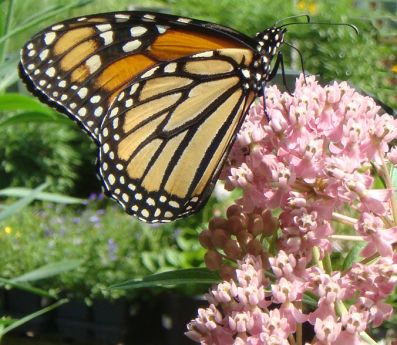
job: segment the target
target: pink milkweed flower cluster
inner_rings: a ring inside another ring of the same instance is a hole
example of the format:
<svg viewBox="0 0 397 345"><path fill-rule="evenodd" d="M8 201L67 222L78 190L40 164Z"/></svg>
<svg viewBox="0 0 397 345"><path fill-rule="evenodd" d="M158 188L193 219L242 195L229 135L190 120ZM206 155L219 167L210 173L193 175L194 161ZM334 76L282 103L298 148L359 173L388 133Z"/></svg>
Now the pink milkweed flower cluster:
<svg viewBox="0 0 397 345"><path fill-rule="evenodd" d="M390 173L397 161L397 151L389 148L391 141L397 139L397 120L383 113L373 100L358 93L345 82L320 86L314 77L301 78L297 80L294 94L282 93L275 86L266 90L266 116L261 102L252 107L239 133L222 175L227 189L242 188L242 197L228 209L226 218L215 218L210 221L209 228L201 233L200 242L207 250L205 261L208 268L219 271L223 281L212 288L207 296L209 308L199 309L197 318L189 322L187 335L196 342L209 345L257 345L302 344L302 323L311 325L311 345L375 344L368 332L369 326L376 327L391 316L393 309L385 301L397 285L397 255L393 247L397 239L397 204L394 198ZM332 265L331 253L338 253L339 262L344 261L343 265ZM361 245L360 258L351 260L356 245Z"/></svg>

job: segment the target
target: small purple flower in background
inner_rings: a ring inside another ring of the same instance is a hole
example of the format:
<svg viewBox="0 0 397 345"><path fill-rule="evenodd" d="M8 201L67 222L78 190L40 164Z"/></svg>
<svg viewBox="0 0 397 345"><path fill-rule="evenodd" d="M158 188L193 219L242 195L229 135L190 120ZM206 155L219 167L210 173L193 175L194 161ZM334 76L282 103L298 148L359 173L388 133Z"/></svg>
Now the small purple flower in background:
<svg viewBox="0 0 397 345"><path fill-rule="evenodd" d="M44 232L44 236L48 237L52 236L54 232L53 233L53 229L49 228L45 228Z"/></svg>
<svg viewBox="0 0 397 345"><path fill-rule="evenodd" d="M88 198L89 201L92 201L97 200L97 194L95 193L91 193Z"/></svg>
<svg viewBox="0 0 397 345"><path fill-rule="evenodd" d="M113 239L109 239L108 242L108 256L110 261L114 261L117 260L117 255L118 247L116 243Z"/></svg>
<svg viewBox="0 0 397 345"><path fill-rule="evenodd" d="M83 203L84 205L88 205L90 203L95 201L99 199L98 194L93 192L94 193L90 193L88 197Z"/></svg>
<svg viewBox="0 0 397 345"><path fill-rule="evenodd" d="M96 227L100 225L100 221L101 221L100 217L97 215L93 215L89 217L89 221L95 225L93 226L97 226Z"/></svg>
<svg viewBox="0 0 397 345"><path fill-rule="evenodd" d="M105 214L106 211L103 209L98 209L96 212L97 215L101 215Z"/></svg>
<svg viewBox="0 0 397 345"><path fill-rule="evenodd" d="M100 218L96 215L91 216L89 217L89 221L93 223L96 223L100 221Z"/></svg>
<svg viewBox="0 0 397 345"><path fill-rule="evenodd" d="M82 218L77 217L73 217L72 220L73 223L76 224L80 223L81 219Z"/></svg>
<svg viewBox="0 0 397 345"><path fill-rule="evenodd" d="M181 234L182 232L182 229L178 228L177 227L174 231L173 235L172 236L175 241Z"/></svg>

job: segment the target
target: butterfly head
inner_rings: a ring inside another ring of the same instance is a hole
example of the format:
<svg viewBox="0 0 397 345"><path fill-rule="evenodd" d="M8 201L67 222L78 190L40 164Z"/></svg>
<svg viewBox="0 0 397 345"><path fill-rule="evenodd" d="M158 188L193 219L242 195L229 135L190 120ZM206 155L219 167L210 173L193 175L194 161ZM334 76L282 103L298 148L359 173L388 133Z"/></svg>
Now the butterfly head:
<svg viewBox="0 0 397 345"><path fill-rule="evenodd" d="M257 43L258 41L257 48L257 52L262 55L264 55L270 58L274 56L284 40L284 37L286 30L285 28L276 27L272 27L267 29L262 32L257 33L256 37Z"/></svg>
<svg viewBox="0 0 397 345"><path fill-rule="evenodd" d="M270 66L272 58L276 55L280 47L284 41L284 37L286 32L286 28L276 27L275 26L265 30L262 32L257 33L256 37L257 43L257 48L256 46L257 53L260 57L261 63L266 80L270 73Z"/></svg>

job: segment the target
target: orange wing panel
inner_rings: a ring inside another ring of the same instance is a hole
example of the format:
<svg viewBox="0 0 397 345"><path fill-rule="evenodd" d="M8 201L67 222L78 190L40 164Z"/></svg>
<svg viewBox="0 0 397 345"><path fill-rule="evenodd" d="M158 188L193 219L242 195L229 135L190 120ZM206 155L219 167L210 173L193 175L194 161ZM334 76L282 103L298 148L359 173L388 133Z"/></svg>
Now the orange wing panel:
<svg viewBox="0 0 397 345"><path fill-rule="evenodd" d="M211 50L226 48L240 48L247 49L246 46L235 41L224 38L207 35L200 33L174 29L168 29L165 33L159 36L150 47L150 52L159 59L164 61L168 61L189 55Z"/></svg>
<svg viewBox="0 0 397 345"><path fill-rule="evenodd" d="M106 92L112 94L110 101L111 102L112 100L125 85L129 83L135 76L154 65L155 61L142 54L138 54L125 57L116 61L105 68L98 77L95 83L97 88L100 88L106 90Z"/></svg>

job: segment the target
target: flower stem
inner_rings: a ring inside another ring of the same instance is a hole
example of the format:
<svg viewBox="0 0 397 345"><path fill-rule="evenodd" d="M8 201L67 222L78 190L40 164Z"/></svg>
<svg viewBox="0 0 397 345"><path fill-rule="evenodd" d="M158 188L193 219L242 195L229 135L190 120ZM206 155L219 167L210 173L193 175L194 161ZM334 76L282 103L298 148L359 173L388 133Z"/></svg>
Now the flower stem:
<svg viewBox="0 0 397 345"><path fill-rule="evenodd" d="M386 163L385 164L384 156L382 152L378 152L382 162L381 167L381 172L382 176L384 179L386 186L387 189L392 191L392 194L390 198L392 214L393 216L393 221L394 225L397 225L397 203L394 195L393 184L390 175L389 170Z"/></svg>
<svg viewBox="0 0 397 345"><path fill-rule="evenodd" d="M360 338L366 343L372 345L377 345L378 343L373 339L365 332L361 332L360 334Z"/></svg>
<svg viewBox="0 0 397 345"><path fill-rule="evenodd" d="M331 235L330 238L334 240L338 240L355 241L365 241L362 236L344 235Z"/></svg>
<svg viewBox="0 0 397 345"><path fill-rule="evenodd" d="M343 224L353 226L357 223L357 219L352 217L347 216L336 212L333 212L332 215L332 219Z"/></svg>
<svg viewBox="0 0 397 345"><path fill-rule="evenodd" d="M313 252L313 259L317 266L324 270L323 262L320 259L320 253L318 247L313 247L312 254Z"/></svg>
<svg viewBox="0 0 397 345"><path fill-rule="evenodd" d="M297 345L302 345L303 338L302 333L302 323L297 323L296 334ZM302 303L301 301L297 303L297 306L302 313Z"/></svg>
<svg viewBox="0 0 397 345"><path fill-rule="evenodd" d="M325 253L323 261L323 266L324 264L325 271L327 274L331 274L333 272L331 258L329 253Z"/></svg>

